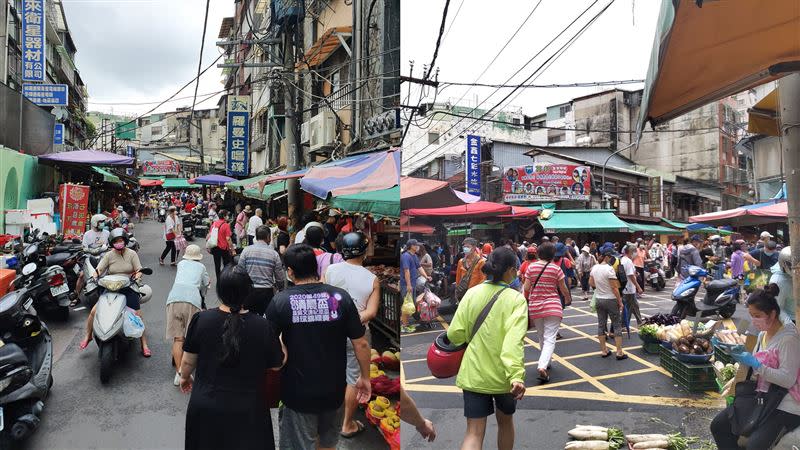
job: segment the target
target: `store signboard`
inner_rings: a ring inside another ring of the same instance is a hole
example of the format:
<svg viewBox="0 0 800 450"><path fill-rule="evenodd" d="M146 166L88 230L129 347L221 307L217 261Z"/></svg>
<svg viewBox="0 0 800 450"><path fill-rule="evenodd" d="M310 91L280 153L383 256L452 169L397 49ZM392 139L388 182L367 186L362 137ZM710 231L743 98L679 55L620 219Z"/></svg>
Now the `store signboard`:
<svg viewBox="0 0 800 450"><path fill-rule="evenodd" d="M54 123L54 132L53 145L64 145L64 124L60 123Z"/></svg>
<svg viewBox="0 0 800 450"><path fill-rule="evenodd" d="M62 230L63 236L81 236L86 230L89 196L90 191L89 186L72 184L62 184L59 189L59 200Z"/></svg>
<svg viewBox="0 0 800 450"><path fill-rule="evenodd" d="M130 158L135 158L135 148L132 146L126 146L126 155ZM127 168L126 170L126 174L130 176L134 176L134 168Z"/></svg>
<svg viewBox="0 0 800 450"><path fill-rule="evenodd" d="M652 213L658 213L662 212L663 208L662 204L663 202L663 194L662 189L663 185L662 178L663 177L658 176L649 178L649 211Z"/></svg>
<svg viewBox="0 0 800 450"><path fill-rule="evenodd" d="M143 175L178 175L180 171L180 165L177 161L171 160L155 160L151 161L144 161L142 164L142 171Z"/></svg>
<svg viewBox="0 0 800 450"><path fill-rule="evenodd" d="M503 174L503 202L534 202L564 200L589 201L591 196L591 175L589 166L543 163L523 166L505 167Z"/></svg>
<svg viewBox="0 0 800 450"><path fill-rule="evenodd" d="M68 86L65 84L23 84L23 95L37 105L44 106L68 106Z"/></svg>
<svg viewBox="0 0 800 450"><path fill-rule="evenodd" d="M465 166L466 174L466 193L481 197L481 173L480 169L481 159L481 136L467 135L467 149L465 154L466 162Z"/></svg>
<svg viewBox="0 0 800 450"><path fill-rule="evenodd" d="M46 71L46 48L45 33L46 29L45 10L45 0L24 0L22 10L22 26L21 30L22 36L22 77L23 81L33 81L44 82Z"/></svg>
<svg viewBox="0 0 800 450"><path fill-rule="evenodd" d="M226 160L226 174L229 176L247 176L249 173L249 153L248 149L249 139L249 96L228 96L227 125Z"/></svg>

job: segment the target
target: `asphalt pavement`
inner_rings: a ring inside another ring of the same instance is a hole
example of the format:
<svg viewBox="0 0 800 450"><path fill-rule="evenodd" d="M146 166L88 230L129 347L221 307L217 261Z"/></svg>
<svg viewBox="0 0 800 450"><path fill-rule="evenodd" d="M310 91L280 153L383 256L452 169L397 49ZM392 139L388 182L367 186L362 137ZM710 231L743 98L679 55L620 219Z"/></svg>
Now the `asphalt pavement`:
<svg viewBox="0 0 800 450"><path fill-rule="evenodd" d="M54 342L54 386L46 402L41 424L32 437L22 447L29 450L47 449L182 449L184 445L184 424L189 395L182 394L172 383L175 371L171 365L170 343L165 340L165 300L174 279L175 267L158 265L158 257L163 249L162 224L152 221L136 225L135 234L141 245L140 258L144 266L154 268L153 276L145 276L145 281L153 288L154 296L142 309L152 358L144 358L138 350L130 354L116 366L110 382L104 385L99 381L99 361L97 345L93 343L82 352L79 348L88 312L84 307L73 310L68 321L60 323L47 320ZM388 449L378 431L368 425L366 431L353 439L340 439L339 449ZM206 302L209 309L219 305L215 291L210 288ZM213 259L206 253L203 260L214 282ZM276 439L278 434L277 410L272 410L272 418ZM362 413L359 418L366 423ZM198 238L193 243L202 243Z"/></svg>
<svg viewBox="0 0 800 450"><path fill-rule="evenodd" d="M596 316L582 298L578 289L573 289L573 306L566 308L560 332L563 337L556 344L550 383L542 384L537 380L536 365L539 353L536 331L528 332L525 345L526 395L518 404L515 416L516 448L537 449L561 449L569 438L566 432L578 424L615 426L627 433L668 433L677 432L704 440L710 439L709 423L724 404L724 400L714 391L696 394L683 391L660 365L659 356L646 353L638 336L635 319L631 323L630 337L624 333L623 346L630 359L622 361L600 358L596 334ZM405 388L415 400L423 415L432 420L439 435L434 443L427 443L410 427L402 428L403 449L459 448L466 427L461 390L455 386L455 378L443 380L431 377L425 361L428 348L436 335L446 329L453 314L442 314L432 330L402 335L403 377ZM646 316L659 312L669 313L673 305L670 296L676 280L670 280L663 291L657 292L648 287L640 302L642 313ZM489 417L485 442L486 448L496 448L497 428L494 418ZM733 319L733 324L747 316L746 308L739 306Z"/></svg>

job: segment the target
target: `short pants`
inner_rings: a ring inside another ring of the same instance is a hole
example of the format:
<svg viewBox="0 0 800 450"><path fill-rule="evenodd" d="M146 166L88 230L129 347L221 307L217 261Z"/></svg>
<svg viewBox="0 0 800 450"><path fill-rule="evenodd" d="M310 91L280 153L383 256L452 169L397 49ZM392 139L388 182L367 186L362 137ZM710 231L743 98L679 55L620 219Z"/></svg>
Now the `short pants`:
<svg viewBox="0 0 800 450"><path fill-rule="evenodd" d="M189 324L192 318L200 309L191 303L185 302L173 302L166 305L166 339L171 342L175 338L185 338Z"/></svg>
<svg viewBox="0 0 800 450"><path fill-rule="evenodd" d="M280 429L279 448L289 450L317 450L317 437L319 441L319 446L325 448L336 448L341 429L341 418L337 409L320 413L301 413L284 406L279 410L279 423Z"/></svg>
<svg viewBox="0 0 800 450"><path fill-rule="evenodd" d="M509 415L513 415L516 409L516 400L510 393L502 394L486 394L463 390L464 404L464 414L466 418L484 418L494 414L495 407L504 414Z"/></svg>
<svg viewBox="0 0 800 450"><path fill-rule="evenodd" d="M355 354L354 348L350 339L348 339L346 345L347 364L346 369L346 381L348 385L353 386L355 385L361 373L359 364ZM370 344L371 343L371 339L369 327L367 325L366 331L364 336Z"/></svg>

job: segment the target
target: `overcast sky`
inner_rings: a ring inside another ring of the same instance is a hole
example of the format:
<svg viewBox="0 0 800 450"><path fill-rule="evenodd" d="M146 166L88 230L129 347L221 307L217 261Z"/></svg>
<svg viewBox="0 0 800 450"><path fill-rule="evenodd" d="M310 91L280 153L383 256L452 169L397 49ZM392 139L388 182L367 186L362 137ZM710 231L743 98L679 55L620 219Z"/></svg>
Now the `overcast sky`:
<svg viewBox="0 0 800 450"><path fill-rule="evenodd" d="M127 105L123 103L160 102L196 76L205 9L203 0L62 0L70 29L77 49L76 64L90 93L89 110L133 114L143 113L157 105ZM233 16L235 3L231 0L211 0L203 60L204 68L219 56L220 50L215 45L223 16ZM201 77L198 95L223 90L221 69L214 67ZM169 111L182 106L191 106L194 85L190 85L176 97L189 97L168 103L155 112ZM201 104L197 108L208 108L216 105L216 97Z"/></svg>
<svg viewBox="0 0 800 450"><path fill-rule="evenodd" d="M606 12L558 59L532 83L545 84L638 79L644 79L652 45L660 2L653 0L616 0ZM451 0L444 36L436 63L440 81L472 83L490 62L529 14L539 0ZM519 33L481 78L480 83L505 84L506 80L591 4L594 0L543 0ZM414 76L421 77L423 65L431 61L441 21L444 0L407 0L402 2L402 36L401 65L403 74L409 74L409 59L414 61ZM526 115L545 113L545 107L613 87L592 88L527 89L517 97L509 100L511 106L521 107ZM587 14L514 78L512 82L521 83L611 0L600 0ZM466 94L461 103L472 106L490 96L495 89L451 86L439 92L437 101L451 99L455 101ZM404 83L402 89L403 104L417 104L420 91L412 89L412 96L408 98L408 84ZM481 106L487 109L500 101L511 89L502 89ZM632 90L641 88L643 84L629 84L621 87Z"/></svg>

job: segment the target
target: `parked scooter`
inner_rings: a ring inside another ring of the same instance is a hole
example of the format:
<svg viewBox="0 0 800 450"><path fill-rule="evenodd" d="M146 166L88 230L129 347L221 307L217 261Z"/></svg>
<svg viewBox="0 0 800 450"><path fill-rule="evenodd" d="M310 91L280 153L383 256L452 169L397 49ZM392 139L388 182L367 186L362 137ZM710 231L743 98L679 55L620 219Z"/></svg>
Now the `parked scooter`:
<svg viewBox="0 0 800 450"><path fill-rule="evenodd" d="M167 215L166 209L164 206L160 206L158 210L158 215L157 217L158 221L164 223L166 219L166 213Z"/></svg>
<svg viewBox="0 0 800 450"><path fill-rule="evenodd" d="M52 339L47 327L39 318L33 306L32 291L22 288L11 292L0 298L0 333L2 337L0 348L0 449L14 448L15 443L26 439L39 425L44 402L53 384L52 368L53 348Z"/></svg>
<svg viewBox="0 0 800 450"><path fill-rule="evenodd" d="M182 227L183 235L185 239L189 241L193 240L194 234L194 228L195 222L194 215L190 213L181 213Z"/></svg>
<svg viewBox="0 0 800 450"><path fill-rule="evenodd" d="M95 341L99 347L100 367L100 382L107 383L110 379L114 364L130 347L134 339L125 335L124 330L124 321L129 320L125 296L118 291L131 286L141 297L140 303L145 304L152 297L152 289L147 285L136 282L129 276L119 275L106 275L98 280L97 284L106 289L98 298L93 325L93 332ZM85 269L93 278L96 274L96 269L90 263ZM144 268L139 271L146 275L150 275L154 272L149 268Z"/></svg>
<svg viewBox="0 0 800 450"><path fill-rule="evenodd" d="M644 269L646 282L648 282L654 290L659 291L663 290L666 284L666 276L661 264L663 258L658 258L655 260L647 262Z"/></svg>
<svg viewBox="0 0 800 450"><path fill-rule="evenodd" d="M30 244L23 252L23 259L25 263L19 271L20 275L14 281L14 289L26 288L30 293L34 306L38 311L47 312L52 312L58 320L66 321L69 316L69 306L70 302L69 295L70 290L64 269L59 265L48 266L46 257L38 255L38 244Z"/></svg>
<svg viewBox="0 0 800 450"><path fill-rule="evenodd" d="M709 275L703 268L696 266L689 266L688 271L689 276L676 286L672 294L672 300L676 302L670 314L684 318L688 316L694 316L700 311L702 317L717 315L723 318L731 318L735 312L739 296L740 287L737 280L730 279L714 280L706 285L706 292L701 303L695 303L695 297L703 284L701 280Z"/></svg>

